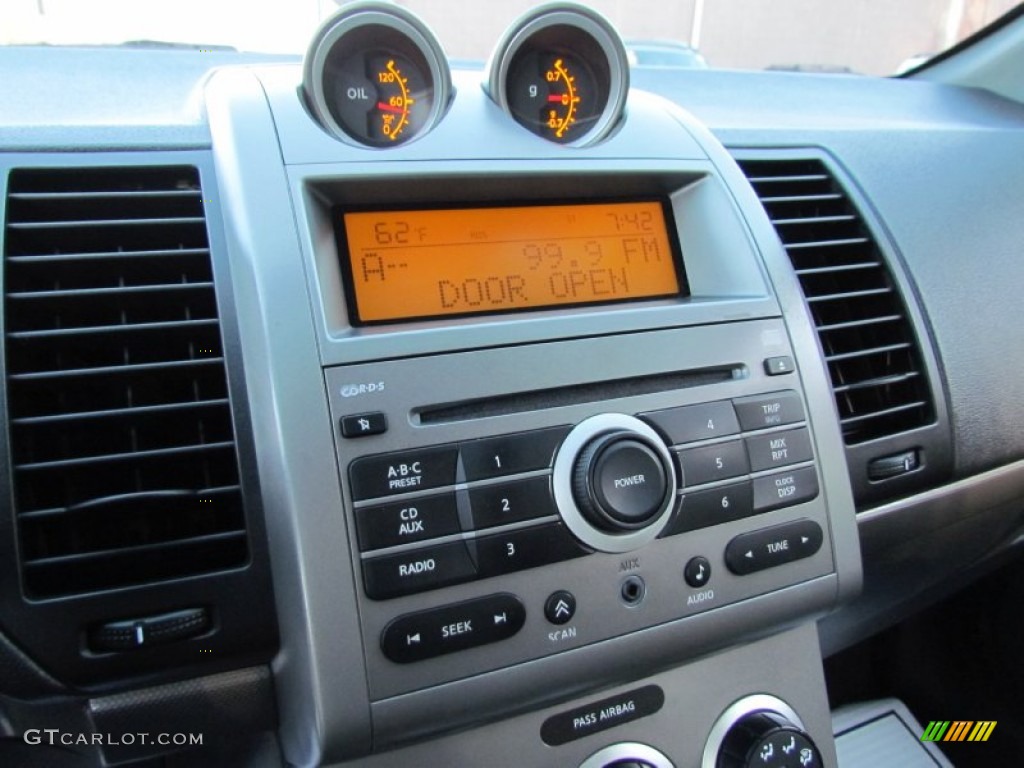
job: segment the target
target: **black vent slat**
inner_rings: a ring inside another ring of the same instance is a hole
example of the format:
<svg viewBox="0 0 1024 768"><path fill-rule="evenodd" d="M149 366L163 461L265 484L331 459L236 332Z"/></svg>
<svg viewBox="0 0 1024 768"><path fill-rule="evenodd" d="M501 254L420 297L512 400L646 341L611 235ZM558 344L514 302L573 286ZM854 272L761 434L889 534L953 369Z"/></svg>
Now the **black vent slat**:
<svg viewBox="0 0 1024 768"><path fill-rule="evenodd" d="M8 223L8 228L14 230L75 229L113 227L146 227L188 224L205 224L205 220L201 217L190 217L186 218L132 219L92 220L88 219L78 220L56 220L32 222L25 221Z"/></svg>
<svg viewBox="0 0 1024 768"><path fill-rule="evenodd" d="M788 159L740 159L739 163L759 197L780 238L800 282L827 363L845 442L854 445L907 431L932 422L934 409L915 335L887 264L864 220L847 193L822 161L812 158Z"/></svg>
<svg viewBox="0 0 1024 768"><path fill-rule="evenodd" d="M227 398L171 403L159 405L141 406L92 411L75 411L39 416L28 416L12 419L10 423L14 426L28 426L40 424L49 424L90 419L112 419L125 417L134 418L146 415L165 414L176 411L193 411L200 408L222 408L230 405Z"/></svg>
<svg viewBox="0 0 1024 768"><path fill-rule="evenodd" d="M73 468L104 463L151 460L169 458L183 453L232 449L235 443L226 441L215 443L205 443L200 445L141 450L129 453L89 455L71 459L15 464L15 470L23 472Z"/></svg>
<svg viewBox="0 0 1024 768"><path fill-rule="evenodd" d="M841 419L841 423L844 425L854 424L874 419L884 418L904 412L914 410L922 409L928 406L926 401L923 400L894 406L880 411L859 414L852 416L848 416Z"/></svg>
<svg viewBox="0 0 1024 768"><path fill-rule="evenodd" d="M30 598L41 599L138 585L240 567L248 561L248 546L236 447L202 194L197 170L192 167L19 169L9 175L4 245L7 388L15 503L24 591Z"/></svg>
<svg viewBox="0 0 1024 768"><path fill-rule="evenodd" d="M116 260L129 260L135 262L144 259L152 259L164 261L170 258L196 256L209 260L209 251L205 248L191 248L189 249L126 251L83 253L68 253L18 256L8 256L7 261L11 264L41 264L50 265L58 263L74 261L99 261L104 262Z"/></svg>
<svg viewBox="0 0 1024 768"><path fill-rule="evenodd" d="M115 298L126 295L176 292L209 292L213 287L212 281L201 283L187 283L159 284L139 286L128 286L109 288L97 288L78 290L48 290L44 289L28 292L7 292L7 299L16 301L33 300L75 299L82 301L88 301L101 298Z"/></svg>
<svg viewBox="0 0 1024 768"><path fill-rule="evenodd" d="M805 242L789 243L784 244L787 250L831 248L852 245L862 245L870 242L866 237L856 237L854 238L840 238L829 240L818 240Z"/></svg>
<svg viewBox="0 0 1024 768"><path fill-rule="evenodd" d="M112 375L125 376L147 371L164 371L174 368L181 368L215 366L222 366L224 361L219 357L194 360L183 360L165 363L128 364L120 366L110 366L52 371L12 374L8 376L8 380L13 382L26 381L44 381L79 378L83 377Z"/></svg>

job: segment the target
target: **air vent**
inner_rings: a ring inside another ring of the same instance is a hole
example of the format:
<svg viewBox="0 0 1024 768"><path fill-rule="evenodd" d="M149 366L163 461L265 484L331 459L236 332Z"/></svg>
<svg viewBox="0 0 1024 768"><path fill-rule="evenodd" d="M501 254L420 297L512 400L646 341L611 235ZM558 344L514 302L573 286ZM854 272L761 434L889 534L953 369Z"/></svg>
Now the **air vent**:
<svg viewBox="0 0 1024 768"><path fill-rule="evenodd" d="M248 556L233 427L199 176L193 167L14 170L9 177L5 254L5 317L7 394L14 501L25 595L38 599L168 580L244 565Z"/></svg>
<svg viewBox="0 0 1024 768"><path fill-rule="evenodd" d="M814 159L794 160L742 160L738 161L760 198L793 264L815 325L828 366L846 445L854 445L914 429L934 420L929 388L915 336L900 294L877 245L848 195L821 161Z"/></svg>

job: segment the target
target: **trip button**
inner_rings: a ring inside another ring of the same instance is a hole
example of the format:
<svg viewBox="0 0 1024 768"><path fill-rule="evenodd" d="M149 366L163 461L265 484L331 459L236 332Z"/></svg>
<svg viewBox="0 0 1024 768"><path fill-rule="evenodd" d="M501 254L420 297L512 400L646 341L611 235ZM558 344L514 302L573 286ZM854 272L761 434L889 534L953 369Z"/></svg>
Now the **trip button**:
<svg viewBox="0 0 1024 768"><path fill-rule="evenodd" d="M739 433L739 424L732 404L728 401L718 401L703 404L679 407L661 411L643 414L643 418L661 430L669 439L672 444L678 444L691 442Z"/></svg>
<svg viewBox="0 0 1024 768"><path fill-rule="evenodd" d="M662 536L669 536L744 518L753 515L752 492L750 480L710 489L687 493L684 497L680 508Z"/></svg>
<svg viewBox="0 0 1024 768"><path fill-rule="evenodd" d="M544 476L470 489L469 495L472 512L473 528L478 529L558 514L550 488L550 477Z"/></svg>
<svg viewBox="0 0 1024 768"><path fill-rule="evenodd" d="M587 550L582 547L561 523L554 523L480 537L470 542L469 546L475 549L477 568L482 579L558 562L587 554Z"/></svg>
<svg viewBox="0 0 1024 768"><path fill-rule="evenodd" d="M545 429L471 441L460 444L461 455L466 481L472 481L549 468L552 463L555 451L569 431L569 427L554 427Z"/></svg>
<svg viewBox="0 0 1024 768"><path fill-rule="evenodd" d="M747 454L741 441L736 440L723 443L681 451L679 455L685 485L692 486L746 474L749 470Z"/></svg>
<svg viewBox="0 0 1024 768"><path fill-rule="evenodd" d="M476 576L476 571L464 542L453 542L394 555L383 556L364 560L362 564L365 590L370 599L383 600L473 580Z"/></svg>
<svg viewBox="0 0 1024 768"><path fill-rule="evenodd" d="M458 451L456 446L451 445L397 452L364 457L354 460L349 466L349 475L353 500L358 500L411 492L454 484Z"/></svg>
<svg viewBox="0 0 1024 768"><path fill-rule="evenodd" d="M519 632L525 621L525 608L520 600L511 594L502 593L401 616L391 621L382 632L381 649L386 657L396 663L411 663L507 639Z"/></svg>
<svg viewBox="0 0 1024 768"><path fill-rule="evenodd" d="M803 405L798 394L791 390L737 399L733 401L740 424L745 431L755 430L803 421L804 417Z"/></svg>
<svg viewBox="0 0 1024 768"><path fill-rule="evenodd" d="M819 493L817 475L814 467L801 468L754 479L754 510L759 513L793 505L814 499Z"/></svg>
<svg viewBox="0 0 1024 768"><path fill-rule="evenodd" d="M450 492L441 494L357 509L355 513L358 539L361 551L370 550L433 538L460 532L455 494Z"/></svg>
<svg viewBox="0 0 1024 768"><path fill-rule="evenodd" d="M806 428L797 429L752 436L745 439L752 469L754 472L807 461L813 458L809 434Z"/></svg>
<svg viewBox="0 0 1024 768"><path fill-rule="evenodd" d="M734 574L745 575L812 556L820 549L823 541L823 531L815 521L804 519L736 536L727 546L725 552L726 565Z"/></svg>

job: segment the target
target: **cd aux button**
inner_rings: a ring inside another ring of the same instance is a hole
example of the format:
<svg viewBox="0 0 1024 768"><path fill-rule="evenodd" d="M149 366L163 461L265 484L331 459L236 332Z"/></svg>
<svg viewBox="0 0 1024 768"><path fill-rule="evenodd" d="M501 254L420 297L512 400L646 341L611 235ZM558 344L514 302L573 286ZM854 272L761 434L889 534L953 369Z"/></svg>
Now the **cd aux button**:
<svg viewBox="0 0 1024 768"><path fill-rule="evenodd" d="M365 551L419 541L460 532L455 493L449 492L441 494L357 509L355 513L358 539L361 551Z"/></svg>

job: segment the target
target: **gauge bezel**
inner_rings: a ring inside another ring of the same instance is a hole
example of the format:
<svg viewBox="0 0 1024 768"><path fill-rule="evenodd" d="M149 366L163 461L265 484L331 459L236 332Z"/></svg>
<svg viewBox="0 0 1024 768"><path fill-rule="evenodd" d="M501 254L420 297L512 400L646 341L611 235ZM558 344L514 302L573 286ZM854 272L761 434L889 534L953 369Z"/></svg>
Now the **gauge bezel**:
<svg viewBox="0 0 1024 768"><path fill-rule="evenodd" d="M302 87L307 105L317 122L331 135L350 145L377 150L391 149L407 145L427 134L443 117L450 106L453 90L446 54L436 37L427 25L414 14L401 6L371 0L348 5L324 22L313 37L304 59ZM352 134L335 118L330 106L327 86L328 66L334 58L345 55L344 41L351 33L373 27L382 28L388 34L399 34L422 55L433 82L434 96L432 106L422 126L408 137L393 144L379 145L369 143Z"/></svg>
<svg viewBox="0 0 1024 768"><path fill-rule="evenodd" d="M623 116L629 85L629 65L624 43L615 29L604 16L590 8L575 3L557 2L537 7L520 17L506 32L495 49L488 64L487 92L507 115L525 128L512 112L507 93L509 70L518 51L539 33L552 27L563 26L570 27L590 37L605 56L609 77L607 100L597 120L574 141L557 142L541 134L534 134L552 143L566 147L585 147L599 142L618 126ZM565 47L573 48L571 39Z"/></svg>

